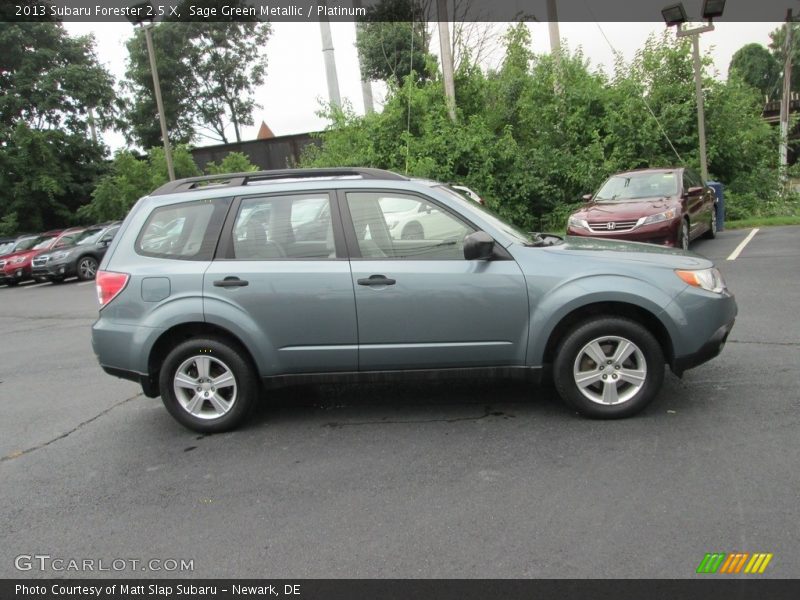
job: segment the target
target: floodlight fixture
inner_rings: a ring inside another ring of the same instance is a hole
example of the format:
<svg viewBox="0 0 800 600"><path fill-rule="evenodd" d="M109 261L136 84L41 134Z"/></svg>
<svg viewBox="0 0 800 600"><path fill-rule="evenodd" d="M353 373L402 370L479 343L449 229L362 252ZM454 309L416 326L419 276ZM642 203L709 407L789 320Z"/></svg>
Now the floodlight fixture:
<svg viewBox="0 0 800 600"><path fill-rule="evenodd" d="M714 18L721 17L724 11L726 0L704 0L703 4L702 13L703 19L710 20Z"/></svg>
<svg viewBox="0 0 800 600"><path fill-rule="evenodd" d="M681 2L673 5L670 5L662 9L662 15L665 22L668 27L675 26L679 26L683 23L687 22L687 15Z"/></svg>
<svg viewBox="0 0 800 600"><path fill-rule="evenodd" d="M130 6L130 11L127 15L128 20L134 25L143 25L147 22L153 23L154 19L155 13L153 9L152 4L148 1L143 1Z"/></svg>

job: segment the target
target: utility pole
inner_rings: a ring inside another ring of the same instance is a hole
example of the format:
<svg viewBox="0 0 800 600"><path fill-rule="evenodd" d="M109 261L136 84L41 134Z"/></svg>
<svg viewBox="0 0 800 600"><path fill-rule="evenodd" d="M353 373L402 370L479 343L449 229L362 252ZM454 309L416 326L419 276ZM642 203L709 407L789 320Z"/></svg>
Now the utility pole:
<svg viewBox="0 0 800 600"><path fill-rule="evenodd" d="M705 130L704 107L704 99L702 87L702 74L699 44L699 32L691 35L692 41L697 110L698 127L701 175L704 182L708 180L708 173Z"/></svg>
<svg viewBox="0 0 800 600"><path fill-rule="evenodd" d="M445 90L446 102L449 116L452 121L456 122L454 81L453 68L453 58L450 40L449 23L447 9L447 0L437 0L438 28L443 77ZM414 25L412 21L412 29Z"/></svg>
<svg viewBox="0 0 800 600"><path fill-rule="evenodd" d="M370 114L374 112L374 106L371 82L365 78L361 64L362 60L360 51L358 55L359 65L359 69L361 76L361 83L362 97L364 106L365 114ZM356 39L359 40L362 34L363 25L359 22L357 20L355 24L356 30ZM352 0L352 6L356 9L362 8L362 4L361 0Z"/></svg>
<svg viewBox="0 0 800 600"><path fill-rule="evenodd" d="M561 53L560 34L557 9L556 0L547 0L547 13L548 25L551 53L554 61L555 73L555 79L554 88L556 95L562 92L561 80Z"/></svg>
<svg viewBox="0 0 800 600"><path fill-rule="evenodd" d="M330 24L326 14L320 17L320 27L322 39L322 49L324 58L329 96L330 103L337 108L341 107L338 79L331 33ZM326 5L324 0L319 4Z"/></svg>
<svg viewBox="0 0 800 600"><path fill-rule="evenodd" d="M780 157L780 171L782 180L786 180L786 171L788 160L788 132L791 92L792 50L793 19L792 14L792 10L788 9L784 28L785 34L785 56L782 95L780 107L780 143L779 147Z"/></svg>
<svg viewBox="0 0 800 600"><path fill-rule="evenodd" d="M95 123L93 108L89 106L88 113L88 122L90 129L92 140L96 145L98 141Z"/></svg>
<svg viewBox="0 0 800 600"><path fill-rule="evenodd" d="M140 23L144 30L145 34L154 86L154 90L159 116L160 125L166 160L168 173L170 181L175 181L175 174L173 165L171 148L168 136L167 127L162 99L151 31L155 24L151 23Z"/></svg>

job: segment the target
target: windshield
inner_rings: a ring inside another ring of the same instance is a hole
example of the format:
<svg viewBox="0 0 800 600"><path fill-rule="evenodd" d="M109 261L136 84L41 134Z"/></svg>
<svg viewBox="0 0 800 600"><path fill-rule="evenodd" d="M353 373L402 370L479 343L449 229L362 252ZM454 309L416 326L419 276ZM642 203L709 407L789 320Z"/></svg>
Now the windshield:
<svg viewBox="0 0 800 600"><path fill-rule="evenodd" d="M49 246L50 244L57 236L45 236L47 237L38 238L38 242L33 247L33 249L38 250L43 249ZM25 249L30 249L29 247Z"/></svg>
<svg viewBox="0 0 800 600"><path fill-rule="evenodd" d="M72 243L79 245L86 245L95 243L99 238L104 229L100 228L98 229L89 229L85 230L79 234L73 239Z"/></svg>
<svg viewBox="0 0 800 600"><path fill-rule="evenodd" d="M533 243L531 236L515 226L505 221L485 206L468 199L464 196L456 191L446 186L437 186L437 189L457 199L461 202L466 203L469 208L478 210L482 213L482 217L490 223L491 225L522 244L529 244Z"/></svg>
<svg viewBox="0 0 800 600"><path fill-rule="evenodd" d="M46 238L39 236L35 236L33 237L23 238L17 241L15 246L13 248L13 252L24 251L31 249L35 245L40 241L44 239L53 239L51 238Z"/></svg>
<svg viewBox="0 0 800 600"><path fill-rule="evenodd" d="M10 252L11 250L14 246L14 242L5 242L7 243L0 244L0 256L4 255Z"/></svg>
<svg viewBox="0 0 800 600"><path fill-rule="evenodd" d="M606 181L594 197L598 201L612 202L646 198L660 198L666 196L672 196L677 194L677 179L674 171L663 171L659 172L644 172L613 176Z"/></svg>

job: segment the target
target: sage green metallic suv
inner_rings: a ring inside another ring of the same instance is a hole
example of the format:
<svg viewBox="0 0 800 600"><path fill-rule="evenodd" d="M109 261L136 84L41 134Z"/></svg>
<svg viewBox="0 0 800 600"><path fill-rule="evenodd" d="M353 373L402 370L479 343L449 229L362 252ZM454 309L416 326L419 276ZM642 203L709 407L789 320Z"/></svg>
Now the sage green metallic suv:
<svg viewBox="0 0 800 600"><path fill-rule="evenodd" d="M526 234L441 183L407 178L387 171L343 168L260 172L178 180L160 188L134 205L107 251L96 277L101 314L93 327L93 347L105 372L140 382L147 396L161 396L167 409L181 424L200 432L223 431L239 425L264 389L294 383L489 376L531 380L552 377L562 398L582 415L598 418L623 418L641 411L659 392L667 363L677 375L718 355L737 316L736 304L712 262L693 253L643 244ZM436 230L423 230L407 238L391 234L391 208L400 204L420 214L437 214Z"/></svg>

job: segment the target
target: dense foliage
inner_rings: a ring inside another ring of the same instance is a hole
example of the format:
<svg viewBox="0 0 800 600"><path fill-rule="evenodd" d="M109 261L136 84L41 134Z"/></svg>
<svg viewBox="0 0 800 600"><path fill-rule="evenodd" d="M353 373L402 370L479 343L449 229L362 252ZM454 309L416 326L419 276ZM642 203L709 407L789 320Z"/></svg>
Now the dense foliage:
<svg viewBox="0 0 800 600"><path fill-rule="evenodd" d="M97 61L92 37L69 37L58 22L4 23L0 31L0 166L0 235L20 230L37 231L66 223L79 206L87 201L95 180L103 172L105 148L91 139L90 119L100 128L108 124L113 112L113 84L111 76Z"/></svg>
<svg viewBox="0 0 800 600"><path fill-rule="evenodd" d="M115 156L108 173L100 179L92 195L92 201L78 210L78 216L88 222L97 222L120 219L124 217L136 201L168 181L168 175L163 147L152 148L147 157L139 157L128 151L120 151ZM209 162L204 169L207 174L213 174L252 171L257 169L242 153L230 153L219 163ZM187 146L178 146L173 149L173 164L177 178L196 176L201 174L195 163Z"/></svg>
<svg viewBox="0 0 800 600"><path fill-rule="evenodd" d="M684 164L698 168L699 162L692 65L688 42L667 35L651 38L630 64L618 64L613 78L592 69L581 53L565 50L558 70L549 56L532 54L528 28L519 24L507 31L505 60L496 72L485 73L473 65L462 64L456 75L457 123L448 120L441 80L417 82L411 78L391 88L382 113L358 117L350 109L326 111L333 124L322 134L322 146L309 149L304 164L317 166L362 165L387 168L422 177L461 182L479 191L498 212L530 229L560 227L570 207L582 194L594 191L607 175L626 169ZM760 118L761 104L758 92L735 78L727 83L705 78L709 166L711 177L725 183L734 201L738 195L758 193L763 200L778 194L776 132Z"/></svg>

